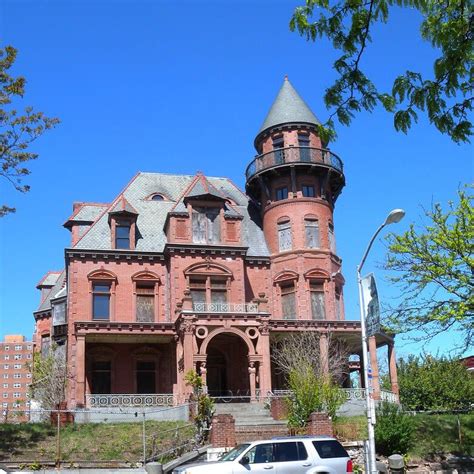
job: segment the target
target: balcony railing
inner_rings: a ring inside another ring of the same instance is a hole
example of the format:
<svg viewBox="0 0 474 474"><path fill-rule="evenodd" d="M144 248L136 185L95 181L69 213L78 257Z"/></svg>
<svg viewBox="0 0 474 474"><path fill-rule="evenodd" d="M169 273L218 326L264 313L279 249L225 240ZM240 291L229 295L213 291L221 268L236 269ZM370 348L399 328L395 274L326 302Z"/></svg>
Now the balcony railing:
<svg viewBox="0 0 474 474"><path fill-rule="evenodd" d="M212 313L258 313L258 303L226 303L220 302L212 303L208 303L194 302L193 305L193 309L195 312Z"/></svg>
<svg viewBox="0 0 474 474"><path fill-rule="evenodd" d="M173 394L86 394L86 406L90 408L131 407L144 407L167 406L173 406L175 403L175 398Z"/></svg>
<svg viewBox="0 0 474 474"><path fill-rule="evenodd" d="M318 163L326 165L335 169L343 174L343 165L342 161L337 155L326 149L307 147L289 147L274 150L258 156L249 164L246 170L246 176L247 180L256 174L263 170L290 163Z"/></svg>

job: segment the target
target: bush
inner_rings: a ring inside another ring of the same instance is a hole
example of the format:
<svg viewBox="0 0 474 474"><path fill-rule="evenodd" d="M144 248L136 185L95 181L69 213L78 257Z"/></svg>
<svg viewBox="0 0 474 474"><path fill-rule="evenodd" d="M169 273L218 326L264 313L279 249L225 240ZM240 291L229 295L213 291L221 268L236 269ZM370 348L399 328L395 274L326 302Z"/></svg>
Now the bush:
<svg viewBox="0 0 474 474"><path fill-rule="evenodd" d="M404 455L409 451L413 444L414 427L413 418L401 412L400 406L386 402L382 402L377 409L376 414L375 437L377 453L388 456L395 453Z"/></svg>

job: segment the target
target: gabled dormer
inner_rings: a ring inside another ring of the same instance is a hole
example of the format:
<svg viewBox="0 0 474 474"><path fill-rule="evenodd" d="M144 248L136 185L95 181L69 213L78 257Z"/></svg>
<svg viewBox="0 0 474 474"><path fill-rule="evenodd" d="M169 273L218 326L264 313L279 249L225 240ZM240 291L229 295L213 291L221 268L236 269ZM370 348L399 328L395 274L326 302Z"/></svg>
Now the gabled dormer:
<svg viewBox="0 0 474 474"><path fill-rule="evenodd" d="M240 222L243 217L232 205L229 199L218 189L202 173L198 173L169 213L165 228L169 243L187 243L201 245L238 245L240 241Z"/></svg>
<svg viewBox="0 0 474 474"><path fill-rule="evenodd" d="M111 247L114 249L119 249L123 250L130 249L135 249L137 236L137 229L136 224L138 213L125 198L123 194L108 212L108 220L111 231Z"/></svg>

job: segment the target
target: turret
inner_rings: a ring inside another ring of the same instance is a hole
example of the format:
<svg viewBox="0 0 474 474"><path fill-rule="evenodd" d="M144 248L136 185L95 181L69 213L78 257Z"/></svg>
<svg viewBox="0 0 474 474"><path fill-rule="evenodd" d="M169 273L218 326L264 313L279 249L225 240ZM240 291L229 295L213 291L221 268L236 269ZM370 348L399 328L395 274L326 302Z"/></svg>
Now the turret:
<svg viewBox="0 0 474 474"><path fill-rule="evenodd" d="M343 279L340 272L341 262L336 253L333 217L334 204L345 183L342 160L322 142L318 132L321 123L286 78L254 142L258 154L246 169L246 190L248 195L256 201L261 209L264 233L272 256L274 272L273 279L276 289L275 300L282 302L275 307L276 314L283 307L281 317L291 319L343 319L342 292ZM296 296L302 307L285 310L285 300L291 300ZM293 291L293 298L287 297Z"/></svg>

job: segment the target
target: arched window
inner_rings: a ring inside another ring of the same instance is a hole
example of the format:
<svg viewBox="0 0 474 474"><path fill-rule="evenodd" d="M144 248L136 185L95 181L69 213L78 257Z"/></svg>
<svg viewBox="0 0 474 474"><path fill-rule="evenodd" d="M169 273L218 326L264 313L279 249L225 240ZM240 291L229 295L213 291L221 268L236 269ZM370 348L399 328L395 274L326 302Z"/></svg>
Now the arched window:
<svg viewBox="0 0 474 474"><path fill-rule="evenodd" d="M113 305L115 289L116 277L113 273L105 270L100 270L89 273L88 277L90 284L90 291L92 298L91 304L92 320L110 320L113 313Z"/></svg>
<svg viewBox="0 0 474 474"><path fill-rule="evenodd" d="M296 301L296 283L298 279L298 275L296 272L285 270L277 275L274 282L277 286L280 299L282 319L297 319L297 315L298 311Z"/></svg>
<svg viewBox="0 0 474 474"><path fill-rule="evenodd" d="M135 298L135 317L137 322L153 322L158 320L158 299L159 277L155 274L148 271L140 272L132 276Z"/></svg>
<svg viewBox="0 0 474 474"><path fill-rule="evenodd" d="M164 200L164 196L160 194L154 194L151 198L152 201L162 201Z"/></svg>
<svg viewBox="0 0 474 474"><path fill-rule="evenodd" d="M324 282L321 280L310 280L309 283L311 306L312 319L318 320L322 320L326 319L325 295L324 290Z"/></svg>

